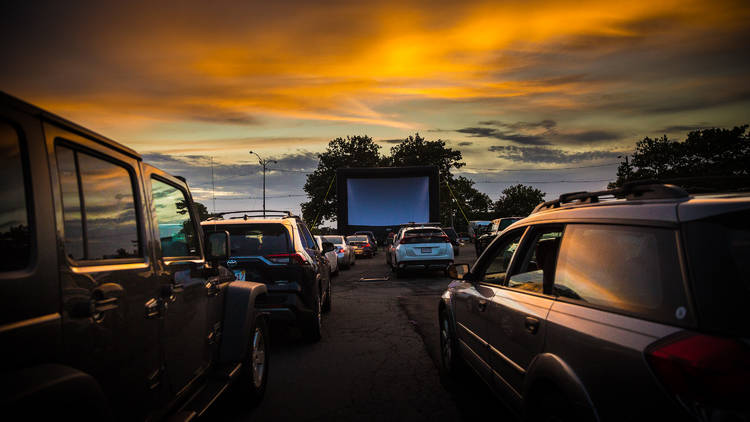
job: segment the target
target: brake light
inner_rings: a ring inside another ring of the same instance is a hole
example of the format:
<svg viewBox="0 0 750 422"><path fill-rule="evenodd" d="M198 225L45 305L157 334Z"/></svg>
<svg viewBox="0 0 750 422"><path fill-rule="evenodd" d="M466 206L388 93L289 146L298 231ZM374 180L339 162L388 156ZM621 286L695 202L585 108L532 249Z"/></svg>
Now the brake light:
<svg viewBox="0 0 750 422"><path fill-rule="evenodd" d="M367 243L363 246L366 247L371 247L371 244L369 243Z"/></svg>
<svg viewBox="0 0 750 422"><path fill-rule="evenodd" d="M450 238L446 235L442 236L443 241L447 243L450 243L451 242Z"/></svg>
<svg viewBox="0 0 750 422"><path fill-rule="evenodd" d="M273 263L278 264L295 264L302 265L307 263L307 260L298 253L294 253L290 254L278 254L268 255L264 257Z"/></svg>
<svg viewBox="0 0 750 422"><path fill-rule="evenodd" d="M645 351L646 359L657 377L669 391L689 402L721 407L745 407L747 398L750 393L750 348L745 344L735 339L696 334L681 333L673 337L654 343Z"/></svg>

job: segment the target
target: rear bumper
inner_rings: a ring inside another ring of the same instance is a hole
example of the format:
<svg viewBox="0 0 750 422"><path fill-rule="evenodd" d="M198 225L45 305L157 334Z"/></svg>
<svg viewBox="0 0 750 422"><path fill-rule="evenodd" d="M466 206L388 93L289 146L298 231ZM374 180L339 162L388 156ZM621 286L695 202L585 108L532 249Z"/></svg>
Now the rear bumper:
<svg viewBox="0 0 750 422"><path fill-rule="evenodd" d="M256 307L258 311L268 313L272 321L296 321L313 315L313 311L303 298L304 292L298 283L293 282L286 284L267 284L268 292L263 303L258 303Z"/></svg>
<svg viewBox="0 0 750 422"><path fill-rule="evenodd" d="M356 256L372 256L374 255L374 251L372 250L356 250L354 251Z"/></svg>
<svg viewBox="0 0 750 422"><path fill-rule="evenodd" d="M447 259L438 259L434 260L406 260L398 262L398 269L405 269L438 270L444 270L453 263L453 260Z"/></svg>

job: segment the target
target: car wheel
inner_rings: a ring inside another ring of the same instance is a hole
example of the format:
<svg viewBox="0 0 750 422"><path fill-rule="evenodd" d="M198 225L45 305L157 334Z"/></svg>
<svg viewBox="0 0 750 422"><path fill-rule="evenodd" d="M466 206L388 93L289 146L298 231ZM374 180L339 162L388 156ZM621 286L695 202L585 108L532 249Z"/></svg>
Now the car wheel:
<svg viewBox="0 0 750 422"><path fill-rule="evenodd" d="M248 354L242 367L242 373L241 377L238 381L239 385L238 391L244 399L254 403L260 402L265 392L268 378L270 359L270 334L266 320L261 316L256 316L255 326L250 337Z"/></svg>
<svg viewBox="0 0 750 422"><path fill-rule="evenodd" d="M331 283L329 282L326 294L326 297L322 305L322 312L326 313L330 312L332 303L332 290Z"/></svg>
<svg viewBox="0 0 750 422"><path fill-rule="evenodd" d="M449 318L446 311L440 313L439 323L440 325L440 341L441 363L441 373L449 377L453 380L457 380L466 374L466 366L459 353L458 344L455 334L451 326Z"/></svg>
<svg viewBox="0 0 750 422"><path fill-rule="evenodd" d="M309 317L307 322L305 325L303 332L304 337L310 342L317 342L321 339L322 321L322 307L320 295L316 295L312 305L313 314Z"/></svg>

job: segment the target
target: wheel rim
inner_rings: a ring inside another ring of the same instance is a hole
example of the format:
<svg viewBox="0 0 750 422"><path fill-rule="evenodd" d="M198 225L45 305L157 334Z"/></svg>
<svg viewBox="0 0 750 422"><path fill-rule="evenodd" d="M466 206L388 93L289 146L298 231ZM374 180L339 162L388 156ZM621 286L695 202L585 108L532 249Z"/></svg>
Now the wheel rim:
<svg viewBox="0 0 750 422"><path fill-rule="evenodd" d="M253 383L256 388L260 388L263 382L266 364L265 349L265 343L263 335L260 329L256 327L253 337L251 356L251 366L253 374Z"/></svg>
<svg viewBox="0 0 750 422"><path fill-rule="evenodd" d="M442 353L443 363L446 368L450 368L450 365L452 356L451 341L450 342L448 320L444 318L441 327L441 349Z"/></svg>

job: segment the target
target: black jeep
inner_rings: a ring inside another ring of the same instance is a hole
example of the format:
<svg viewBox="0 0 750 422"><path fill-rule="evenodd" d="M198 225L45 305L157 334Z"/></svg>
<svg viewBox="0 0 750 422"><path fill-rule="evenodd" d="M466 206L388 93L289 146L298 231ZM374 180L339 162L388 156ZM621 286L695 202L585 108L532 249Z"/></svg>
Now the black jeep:
<svg viewBox="0 0 750 422"><path fill-rule="evenodd" d="M23 414L25 419L79 420L189 419L200 415L231 383L253 401L259 399L265 390L269 359L269 337L265 313L257 312L255 304L267 294L265 284L236 281L233 273L218 263L228 258L229 240L227 232L215 232L204 238L186 181L144 164L137 152L10 96L0 92L0 173L2 177L2 201L0 205L0 357L1 412L6 415Z"/></svg>

